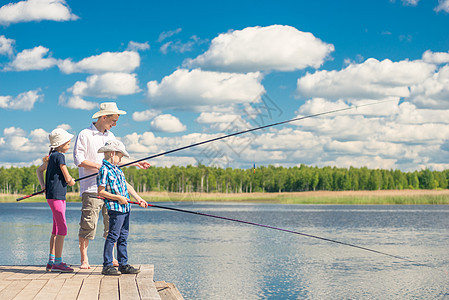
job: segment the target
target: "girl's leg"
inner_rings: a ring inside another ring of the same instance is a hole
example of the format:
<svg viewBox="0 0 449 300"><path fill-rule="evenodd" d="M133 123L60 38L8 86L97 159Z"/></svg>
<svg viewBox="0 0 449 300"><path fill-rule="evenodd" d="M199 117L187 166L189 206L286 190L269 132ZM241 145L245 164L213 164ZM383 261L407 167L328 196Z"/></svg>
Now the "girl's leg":
<svg viewBox="0 0 449 300"><path fill-rule="evenodd" d="M56 248L55 244L56 240L56 235L54 234L52 234L50 240L50 254L54 256L56 255L55 251L56 252L55 248Z"/></svg>
<svg viewBox="0 0 449 300"><path fill-rule="evenodd" d="M54 224L54 231L52 235L51 244L53 239L53 235L55 236L53 241L54 249L54 253L57 258L61 258L62 254L64 239L67 233L67 227L65 214L66 208L66 204L65 200L61 200L49 199L48 202L51 208L53 213ZM50 246L52 249L52 245Z"/></svg>
<svg viewBox="0 0 449 300"><path fill-rule="evenodd" d="M56 221L54 215L54 213L52 217L53 221L52 232L49 244L49 259L47 263L46 270L46 271L50 271L52 267L52 266L55 262L55 244L56 232L57 228L56 227ZM52 211L53 211L53 200L51 199L47 199L47 201Z"/></svg>
<svg viewBox="0 0 449 300"><path fill-rule="evenodd" d="M63 247L65 236L66 235L56 235L55 240L55 257L60 258L62 257Z"/></svg>

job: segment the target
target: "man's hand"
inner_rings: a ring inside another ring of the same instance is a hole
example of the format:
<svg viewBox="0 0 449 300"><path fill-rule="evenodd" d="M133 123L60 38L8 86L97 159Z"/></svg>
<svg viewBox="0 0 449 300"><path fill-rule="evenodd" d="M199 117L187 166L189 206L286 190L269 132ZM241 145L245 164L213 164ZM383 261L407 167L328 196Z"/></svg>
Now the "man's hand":
<svg viewBox="0 0 449 300"><path fill-rule="evenodd" d="M142 162L138 162L137 165L140 169L147 169L151 166L150 163L149 163L145 161L140 161Z"/></svg>

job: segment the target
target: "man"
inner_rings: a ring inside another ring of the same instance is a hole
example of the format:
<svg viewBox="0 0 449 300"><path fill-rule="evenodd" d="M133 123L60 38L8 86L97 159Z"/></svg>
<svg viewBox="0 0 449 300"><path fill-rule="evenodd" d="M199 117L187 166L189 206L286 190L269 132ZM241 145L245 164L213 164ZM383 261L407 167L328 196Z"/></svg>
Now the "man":
<svg viewBox="0 0 449 300"><path fill-rule="evenodd" d="M78 166L80 178L93 174L97 174L101 166L103 157L101 153L97 153L98 149L105 145L106 142L115 138L114 134L110 131L112 127L116 126L119 116L127 113L118 109L116 103L112 102L100 103L100 110L91 117L98 120L89 127L81 131L78 136L75 143L73 155L75 164ZM98 199L97 190L96 177L94 176L80 181L80 194L82 198L82 209L79 233L79 246L81 257L81 269L90 269L87 252L89 241L94 239L100 212L103 214L104 232L103 237L107 237L109 225L107 211L104 205L104 200ZM146 169L151 165L145 161L133 164L143 169Z"/></svg>

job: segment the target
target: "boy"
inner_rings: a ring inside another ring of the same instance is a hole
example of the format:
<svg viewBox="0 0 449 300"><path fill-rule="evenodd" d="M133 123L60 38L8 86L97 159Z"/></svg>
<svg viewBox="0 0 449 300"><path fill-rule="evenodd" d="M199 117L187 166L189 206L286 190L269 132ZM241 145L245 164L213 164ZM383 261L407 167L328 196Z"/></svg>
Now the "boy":
<svg viewBox="0 0 449 300"><path fill-rule="evenodd" d="M138 201L140 206L146 208L149 204L141 198L136 192L134 188L126 182L123 172L117 165L120 163L123 156L130 157L127 152L123 143L118 140L114 139L106 142L104 146L99 149L97 153L104 153L104 158L97 178L98 196L105 198L105 204L107 208L109 217L109 231L105 241L104 252L104 259L102 275L136 274L141 271L133 267L128 264L127 246L127 240L129 228L130 205L128 202L129 194ZM117 258L119 265L118 271L113 265L113 249L115 242L117 245Z"/></svg>

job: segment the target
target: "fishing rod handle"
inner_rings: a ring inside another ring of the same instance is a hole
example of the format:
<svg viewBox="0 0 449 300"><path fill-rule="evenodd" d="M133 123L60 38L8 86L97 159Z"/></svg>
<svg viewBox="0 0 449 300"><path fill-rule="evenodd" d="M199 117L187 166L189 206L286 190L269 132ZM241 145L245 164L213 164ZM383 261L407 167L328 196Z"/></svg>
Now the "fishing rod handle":
<svg viewBox="0 0 449 300"><path fill-rule="evenodd" d="M45 190L41 190L41 191L36 192L32 194L21 197L16 199L16 201L20 201L34 196L45 192Z"/></svg>

